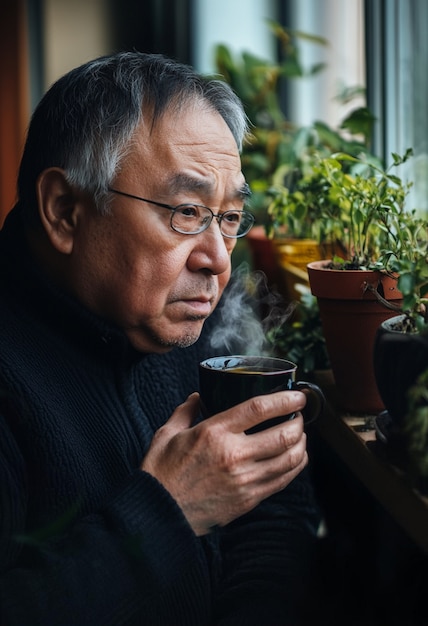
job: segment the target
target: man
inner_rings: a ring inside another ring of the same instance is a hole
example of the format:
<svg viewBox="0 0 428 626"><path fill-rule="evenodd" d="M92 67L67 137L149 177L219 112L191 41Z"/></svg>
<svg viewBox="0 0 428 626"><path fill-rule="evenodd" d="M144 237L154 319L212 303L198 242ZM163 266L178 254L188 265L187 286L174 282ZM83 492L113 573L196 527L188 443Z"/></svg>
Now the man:
<svg viewBox="0 0 428 626"><path fill-rule="evenodd" d="M95 60L69 73L50 88L32 117L18 179L18 200L0 235L0 529L0 622L5 624L118 625L285 624L292 614L318 521L303 468L308 464L302 417L249 437L243 431L265 419L303 409L305 398L300 392L283 392L255 399L205 421L199 421L198 362L209 353L209 325L215 323L213 312L231 275L231 255L237 239L248 231L254 221L244 205L249 191L241 172L239 150L247 127L241 104L225 84L200 78L189 68L155 55L124 53Z"/></svg>

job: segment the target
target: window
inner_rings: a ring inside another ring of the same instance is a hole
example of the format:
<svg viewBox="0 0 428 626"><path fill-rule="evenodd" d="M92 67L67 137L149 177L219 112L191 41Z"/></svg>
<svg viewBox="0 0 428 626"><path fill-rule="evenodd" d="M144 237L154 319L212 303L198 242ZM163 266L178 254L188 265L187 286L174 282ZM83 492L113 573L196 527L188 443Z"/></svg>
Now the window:
<svg viewBox="0 0 428 626"><path fill-rule="evenodd" d="M408 207L417 209L422 214L426 214L428 206L428 74L426 65L428 58L428 41L426 35L428 28L428 3L424 0L366 0L367 62L368 105L378 119L374 140L374 149L387 163L391 162L391 152L403 154L407 148L413 148L415 156L404 165L400 175L415 183L408 200Z"/></svg>

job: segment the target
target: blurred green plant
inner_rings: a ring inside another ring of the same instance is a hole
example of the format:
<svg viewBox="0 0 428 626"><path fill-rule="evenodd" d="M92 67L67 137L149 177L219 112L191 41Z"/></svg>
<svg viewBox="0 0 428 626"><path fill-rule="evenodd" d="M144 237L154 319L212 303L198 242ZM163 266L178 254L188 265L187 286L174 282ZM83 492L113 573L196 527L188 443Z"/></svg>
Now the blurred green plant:
<svg viewBox="0 0 428 626"><path fill-rule="evenodd" d="M292 189L279 184L270 191L273 199L268 209L272 219L272 229L277 232L282 228L286 231L295 231L314 238L320 243L334 244L342 253L335 262L345 269L372 269L375 263L380 264L379 258L385 259L385 252L391 245L393 250L404 249L404 245L399 246L396 233L400 231L402 222L408 223L405 208L405 200L411 185L403 182L400 178L380 166L378 160L366 155L357 157L344 153L338 153L328 157L316 156ZM395 154L391 167L400 165L408 159L412 152L408 150L402 158Z"/></svg>
<svg viewBox="0 0 428 626"><path fill-rule="evenodd" d="M273 177L277 179L287 177L296 180L302 176L313 155L327 156L339 151L357 155L367 152L371 137L374 118L366 107L359 107L352 111L337 130L318 120L307 127L300 127L286 118L282 108L280 95L282 87L289 88L289 82L318 74L326 68L323 62L305 68L302 62L299 45L303 40L318 46L328 46L326 38L288 29L273 21L267 22L276 40L278 49L278 58L275 62L263 59L245 51L234 57L227 46L220 44L216 47L215 58L217 72L228 82L241 99L251 125L251 133L242 151L242 168L253 193L252 208L256 213L259 221L269 227L270 219L267 209L271 199L269 195ZM343 102L348 102L365 91L360 87L343 88L338 96Z"/></svg>
<svg viewBox="0 0 428 626"><path fill-rule="evenodd" d="M398 275L397 285L403 296L403 301L399 311L406 315L402 323L402 331L428 334L428 224L427 220L417 217L416 211L409 211L401 216L395 227L393 249L386 249L379 261L380 267L389 273Z"/></svg>
<svg viewBox="0 0 428 626"><path fill-rule="evenodd" d="M280 357L284 357L296 363L300 372L310 374L317 370L329 369L330 365L324 337L322 331L319 316L319 311L316 297L312 295L308 287L302 284L298 284L294 287L300 292L300 300L296 303L296 307L291 320L286 322L280 326L269 331L267 339L276 355Z"/></svg>
<svg viewBox="0 0 428 626"><path fill-rule="evenodd" d="M408 461L408 470L410 475L414 478L428 480L428 368L418 378L416 382L408 391L408 411L404 419L403 428L403 433L406 439L406 445Z"/></svg>

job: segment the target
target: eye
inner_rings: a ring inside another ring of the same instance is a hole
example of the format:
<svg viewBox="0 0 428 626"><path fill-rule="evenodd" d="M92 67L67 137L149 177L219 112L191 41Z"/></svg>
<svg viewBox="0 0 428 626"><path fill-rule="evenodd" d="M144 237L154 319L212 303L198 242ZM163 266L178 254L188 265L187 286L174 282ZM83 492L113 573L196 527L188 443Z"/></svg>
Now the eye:
<svg viewBox="0 0 428 626"><path fill-rule="evenodd" d="M241 221L242 217L242 213L239 211L235 211L231 210L226 212L222 215L222 220L228 223L236 225L239 225Z"/></svg>
<svg viewBox="0 0 428 626"><path fill-rule="evenodd" d="M200 212L199 208L195 205L189 205L181 205L176 208L176 212L185 217L193 218L197 218L200 216Z"/></svg>

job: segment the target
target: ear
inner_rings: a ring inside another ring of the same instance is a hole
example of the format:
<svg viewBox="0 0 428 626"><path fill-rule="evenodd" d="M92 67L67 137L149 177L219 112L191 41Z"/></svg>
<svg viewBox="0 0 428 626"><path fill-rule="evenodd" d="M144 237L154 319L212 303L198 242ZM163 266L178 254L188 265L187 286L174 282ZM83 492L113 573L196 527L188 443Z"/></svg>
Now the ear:
<svg viewBox="0 0 428 626"><path fill-rule="evenodd" d="M40 174L37 180L36 187L40 219L53 247L63 254L70 254L73 248L73 244L75 231L80 204L78 199L65 177L64 169L53 167L45 170Z"/></svg>

